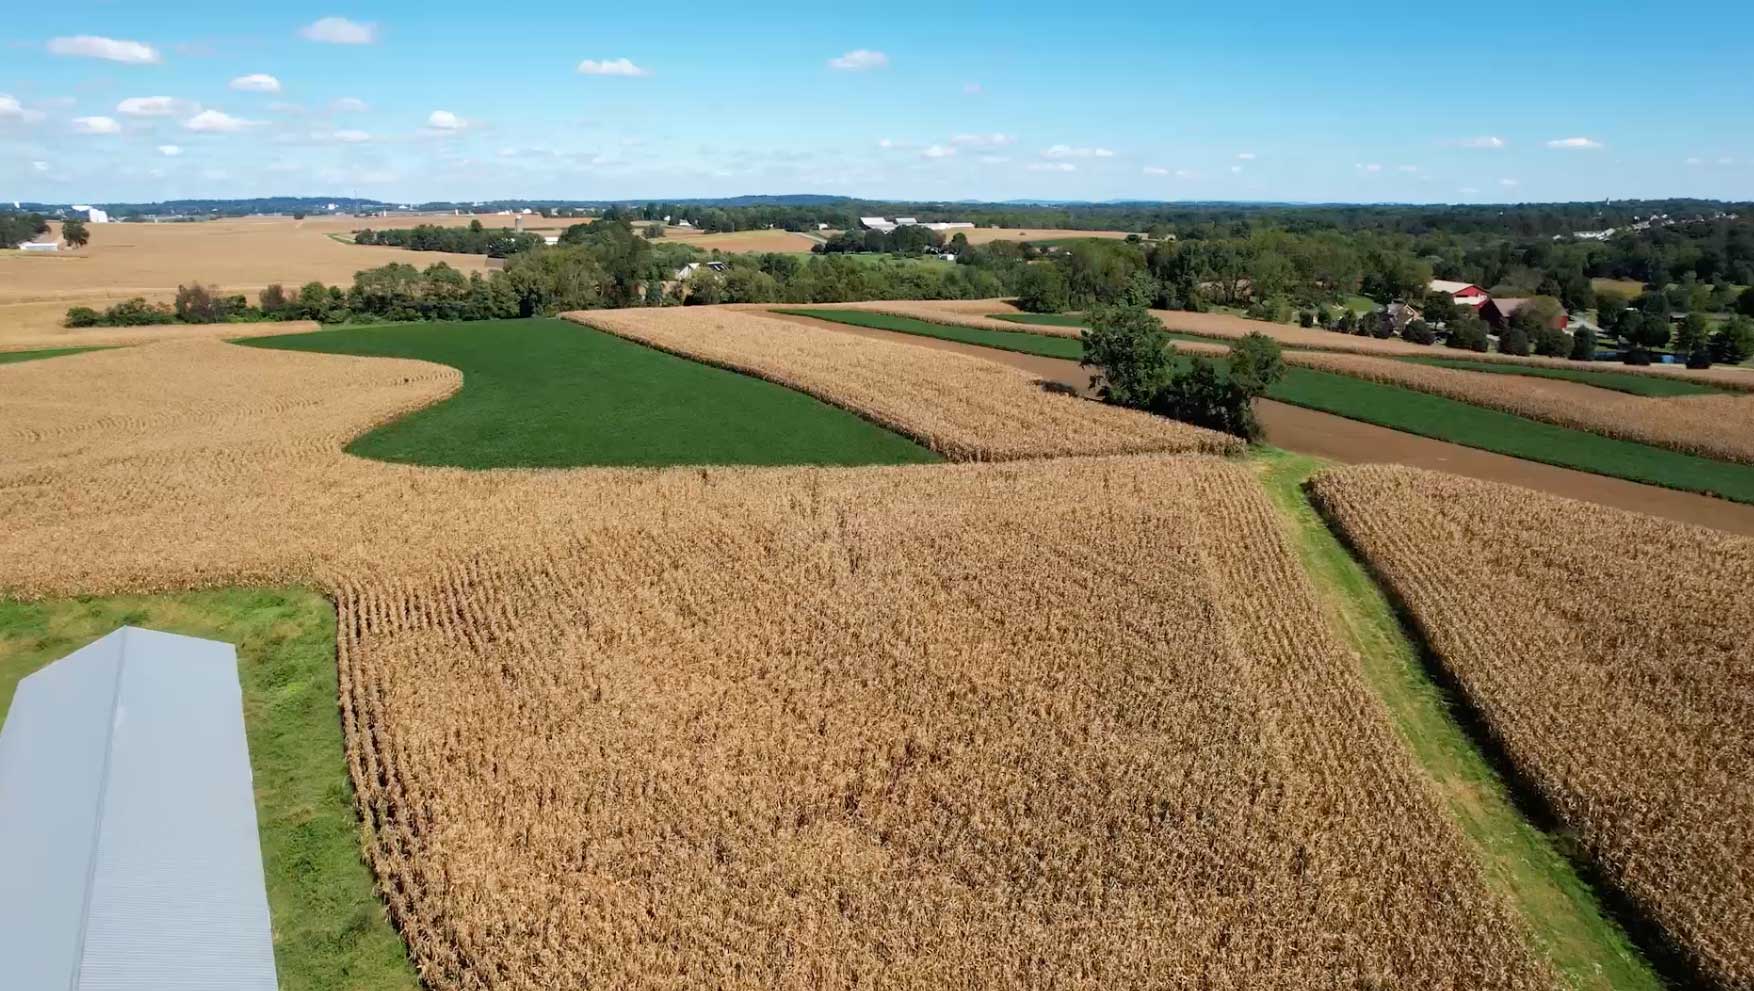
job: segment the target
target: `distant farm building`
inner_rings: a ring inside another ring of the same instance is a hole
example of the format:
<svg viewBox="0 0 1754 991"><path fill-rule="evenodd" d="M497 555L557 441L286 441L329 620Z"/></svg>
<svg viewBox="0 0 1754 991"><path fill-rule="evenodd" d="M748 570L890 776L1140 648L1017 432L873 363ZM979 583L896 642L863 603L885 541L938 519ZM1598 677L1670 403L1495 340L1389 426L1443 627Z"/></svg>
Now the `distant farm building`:
<svg viewBox="0 0 1754 991"><path fill-rule="evenodd" d="M235 649L230 644L124 627L21 680L0 734L0 988L78 991L95 989L275 991L277 983Z"/></svg>
<svg viewBox="0 0 1754 991"><path fill-rule="evenodd" d="M27 242L19 245L18 249L25 252L42 253L53 253L59 250L59 242L53 241L45 242Z"/></svg>
<svg viewBox="0 0 1754 991"><path fill-rule="evenodd" d="M1428 286L1430 292L1447 294L1458 305L1473 307L1477 310L1491 298L1485 290L1475 284L1433 279Z"/></svg>
<svg viewBox="0 0 1754 991"><path fill-rule="evenodd" d="M901 226L917 226L937 232L961 229L973 229L974 224L967 222L931 222L921 223L915 218L898 218L892 221L882 217L859 217L861 225L867 229L887 233Z"/></svg>
<svg viewBox="0 0 1754 991"><path fill-rule="evenodd" d="M1480 314L1484 320L1496 330L1502 330L1507 326L1512 315L1520 308L1532 302L1529 298L1494 298L1487 301L1480 309ZM1548 323L1552 329L1564 330L1569 319L1565 313L1561 312Z"/></svg>
<svg viewBox="0 0 1754 991"><path fill-rule="evenodd" d="M1385 315L1397 332L1416 320L1421 319L1422 315L1419 309L1401 302L1395 302L1388 305L1385 310Z"/></svg>
<svg viewBox="0 0 1754 991"><path fill-rule="evenodd" d="M73 219L82 219L92 223L109 223L110 219L106 211L87 205L73 205L70 212L78 216Z"/></svg>

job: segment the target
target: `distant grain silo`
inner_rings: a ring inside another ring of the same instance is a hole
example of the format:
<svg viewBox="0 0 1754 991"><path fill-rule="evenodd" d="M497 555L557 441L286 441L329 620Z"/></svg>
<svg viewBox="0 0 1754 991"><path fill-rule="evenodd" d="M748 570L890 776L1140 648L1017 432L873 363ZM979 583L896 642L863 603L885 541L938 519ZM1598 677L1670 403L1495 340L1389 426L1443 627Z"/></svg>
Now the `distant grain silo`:
<svg viewBox="0 0 1754 991"><path fill-rule="evenodd" d="M125 627L21 680L0 736L0 989L275 991L276 977L235 651L230 644Z"/></svg>

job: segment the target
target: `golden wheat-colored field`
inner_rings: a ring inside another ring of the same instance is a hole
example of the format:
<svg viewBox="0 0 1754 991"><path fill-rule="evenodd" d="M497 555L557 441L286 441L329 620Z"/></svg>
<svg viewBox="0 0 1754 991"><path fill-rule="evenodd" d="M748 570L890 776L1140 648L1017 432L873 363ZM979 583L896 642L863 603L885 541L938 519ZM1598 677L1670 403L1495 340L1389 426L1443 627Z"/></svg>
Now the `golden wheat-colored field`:
<svg viewBox="0 0 1754 991"><path fill-rule="evenodd" d="M374 868L431 988L891 986L1551 987L1553 983L1426 790L1349 655L1332 639L1275 513L1246 468L1209 457L1129 457L863 469L455 470L375 463L340 453L356 432L457 389L456 371L420 362L271 351L194 339L0 367L0 594L29 596L293 581L330 590L340 607L344 722ZM731 343L766 336L729 327Z"/></svg>
<svg viewBox="0 0 1754 991"><path fill-rule="evenodd" d="M1754 585L1754 541L1504 486L1404 468L1372 466L1325 472L1312 483L1317 500L1404 602L1444 668L1529 780L1612 880L1662 926L1691 962L1724 988L1754 988L1754 683L1754 638L1749 637L1749 594Z"/></svg>
<svg viewBox="0 0 1754 991"><path fill-rule="evenodd" d="M1286 352L1288 363L1405 387L1593 433L1731 461L1754 464L1754 395L1719 393L1656 398L1635 395L1569 381L1448 368L1382 358L1315 352Z"/></svg>
<svg viewBox="0 0 1754 991"><path fill-rule="evenodd" d="M405 226L447 218L312 218L302 221L281 217L166 224L118 223L90 225L91 241L86 248L42 255L0 250L0 347L16 346L16 340L83 335L61 327L67 308L80 304L100 309L136 295L158 303L171 300L180 284L199 283L251 295L272 282L294 287L313 280L346 286L357 271L399 261L421 267L442 261L466 272L487 270L485 257L338 243L329 233L377 224ZM59 238L59 224L52 224L52 237ZM448 218L465 223L471 218Z"/></svg>
<svg viewBox="0 0 1754 991"><path fill-rule="evenodd" d="M671 242L684 244L703 250L718 250L731 253L766 252L797 253L809 253L817 241L803 234L779 229L763 229L718 233L706 233L695 229L667 227L665 238L658 243ZM635 230L643 231L646 225L635 222Z"/></svg>
<svg viewBox="0 0 1754 991"><path fill-rule="evenodd" d="M1171 421L1050 392L1021 372L992 362L883 341L824 334L791 322L747 311L710 307L581 311L563 317L689 357L759 376L815 396L918 439L940 453L957 460L989 460L1076 455L1188 451L1235 453L1242 447L1233 437Z"/></svg>

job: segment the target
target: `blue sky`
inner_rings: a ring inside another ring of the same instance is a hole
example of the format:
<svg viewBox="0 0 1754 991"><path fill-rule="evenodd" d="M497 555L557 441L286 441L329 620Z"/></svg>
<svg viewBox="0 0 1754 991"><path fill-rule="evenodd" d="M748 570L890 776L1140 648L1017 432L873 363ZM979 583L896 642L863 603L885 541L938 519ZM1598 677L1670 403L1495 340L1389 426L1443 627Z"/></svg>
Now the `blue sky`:
<svg viewBox="0 0 1754 991"><path fill-rule="evenodd" d="M399 0L344 5L67 1L10 10L0 83L0 200L113 201L198 196L349 195L405 200L505 197L650 198L812 192L883 198L1231 199L1476 202L1678 196L1754 199L1754 4L1705 2L1685 8L1608 0L1435 7L1398 3L1185 5L1170 3L609 4L531 0L514 4Z"/></svg>

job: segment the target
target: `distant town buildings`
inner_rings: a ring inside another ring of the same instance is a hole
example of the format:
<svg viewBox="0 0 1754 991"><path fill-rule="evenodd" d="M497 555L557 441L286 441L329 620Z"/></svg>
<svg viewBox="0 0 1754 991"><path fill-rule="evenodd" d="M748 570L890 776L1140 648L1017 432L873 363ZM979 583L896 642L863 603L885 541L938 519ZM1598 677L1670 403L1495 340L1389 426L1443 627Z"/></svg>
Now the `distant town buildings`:
<svg viewBox="0 0 1754 991"><path fill-rule="evenodd" d="M85 220L90 223L110 223L110 218L106 211L87 205L80 205L73 205L70 209L70 213L77 215L83 214L85 216L74 218Z"/></svg>

